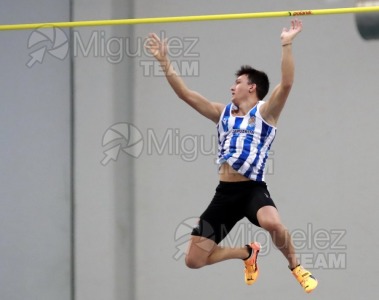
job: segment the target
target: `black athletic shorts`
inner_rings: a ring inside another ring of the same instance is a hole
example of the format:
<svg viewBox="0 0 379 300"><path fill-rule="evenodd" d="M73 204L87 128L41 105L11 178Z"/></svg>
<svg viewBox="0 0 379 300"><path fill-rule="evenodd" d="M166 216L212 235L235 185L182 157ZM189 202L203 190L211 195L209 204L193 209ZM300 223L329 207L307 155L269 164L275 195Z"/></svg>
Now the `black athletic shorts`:
<svg viewBox="0 0 379 300"><path fill-rule="evenodd" d="M255 225L260 227L257 217L257 213L259 209L265 206L271 206L276 207L268 192L266 183L253 181L229 182L220 181L213 199L207 208L200 217L199 224L192 230L192 235L197 236L201 236L213 240L217 244L221 242L232 229L236 223L245 217Z"/></svg>

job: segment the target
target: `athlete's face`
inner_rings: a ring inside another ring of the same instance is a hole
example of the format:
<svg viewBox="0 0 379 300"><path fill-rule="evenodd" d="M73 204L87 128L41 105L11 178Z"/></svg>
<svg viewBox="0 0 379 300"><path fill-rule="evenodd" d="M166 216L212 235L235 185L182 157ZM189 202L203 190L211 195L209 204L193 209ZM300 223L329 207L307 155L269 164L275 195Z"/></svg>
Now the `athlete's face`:
<svg viewBox="0 0 379 300"><path fill-rule="evenodd" d="M232 95L232 102L237 106L248 98L251 94L255 88L257 86L254 84L249 82L247 75L240 75L235 81L235 82L230 89L231 89Z"/></svg>

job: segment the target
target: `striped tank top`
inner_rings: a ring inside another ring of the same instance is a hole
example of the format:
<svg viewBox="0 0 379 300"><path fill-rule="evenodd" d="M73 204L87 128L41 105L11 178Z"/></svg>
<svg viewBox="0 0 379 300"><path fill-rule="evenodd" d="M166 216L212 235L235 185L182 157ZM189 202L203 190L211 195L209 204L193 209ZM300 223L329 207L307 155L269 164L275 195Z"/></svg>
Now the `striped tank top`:
<svg viewBox="0 0 379 300"><path fill-rule="evenodd" d="M252 180L257 181L264 181L265 167L269 151L274 140L277 128L265 122L259 112L259 108L264 102L260 101L244 116L232 116L232 110L233 104L231 103L226 106L217 125L218 135L218 165L226 162L235 170L239 173Z"/></svg>

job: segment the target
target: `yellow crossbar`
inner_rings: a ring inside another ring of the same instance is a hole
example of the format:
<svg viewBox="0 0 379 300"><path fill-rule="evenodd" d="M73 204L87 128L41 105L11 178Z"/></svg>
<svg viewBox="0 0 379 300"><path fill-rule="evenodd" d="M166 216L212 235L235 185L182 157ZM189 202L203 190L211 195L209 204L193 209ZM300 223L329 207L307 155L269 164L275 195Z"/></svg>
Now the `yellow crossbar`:
<svg viewBox="0 0 379 300"><path fill-rule="evenodd" d="M290 11L266 12L243 13L233 14L219 14L211 15L189 16L160 17L127 19L105 20L72 21L70 22L36 23L26 24L18 24L0 25L0 31L13 30L23 30L30 29L56 27L64 28L75 27L104 26L129 25L142 24L162 23L183 22L208 21L221 20L249 19L254 18L269 18L284 17L297 16L301 17L306 16L322 15L341 14L358 13L379 12L379 6L367 6L363 7L355 7L343 8L323 9Z"/></svg>

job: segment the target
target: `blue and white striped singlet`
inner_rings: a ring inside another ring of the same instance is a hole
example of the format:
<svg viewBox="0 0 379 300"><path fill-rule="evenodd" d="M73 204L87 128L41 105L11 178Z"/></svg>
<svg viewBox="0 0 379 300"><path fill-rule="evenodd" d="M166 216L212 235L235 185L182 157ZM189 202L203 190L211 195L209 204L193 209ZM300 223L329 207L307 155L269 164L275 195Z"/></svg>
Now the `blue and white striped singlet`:
<svg viewBox="0 0 379 300"><path fill-rule="evenodd" d="M259 112L259 108L264 102L260 101L244 116L232 116L232 110L233 104L231 103L226 106L217 125L218 133L218 158L217 162L220 164L227 162L234 170L248 178L255 181L264 181L265 169L266 162L268 157L268 153L275 137L276 132L276 128L265 122Z"/></svg>

